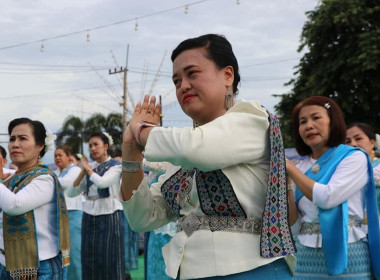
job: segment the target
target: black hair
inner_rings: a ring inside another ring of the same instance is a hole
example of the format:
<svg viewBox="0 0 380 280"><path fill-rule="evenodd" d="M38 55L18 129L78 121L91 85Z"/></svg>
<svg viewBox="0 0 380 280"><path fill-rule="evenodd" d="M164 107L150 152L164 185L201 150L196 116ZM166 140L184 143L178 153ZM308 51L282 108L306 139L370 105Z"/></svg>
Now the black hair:
<svg viewBox="0 0 380 280"><path fill-rule="evenodd" d="M230 43L225 36L221 35L213 34L206 34L201 36L193 38L188 39L181 42L173 51L171 57L172 62L174 62L175 58L184 51L195 48L204 47L206 51L206 57L215 63L219 69L221 69L228 66L232 66L234 71L233 92L236 97L238 91L237 87L240 81L239 66L236 58L233 51Z"/></svg>
<svg viewBox="0 0 380 280"><path fill-rule="evenodd" d="M103 133L99 132L98 132L91 134L89 138L89 140L92 138L96 137L100 138L103 142L104 144L108 144L108 149L110 149L110 146L112 145L110 145L108 137Z"/></svg>
<svg viewBox="0 0 380 280"><path fill-rule="evenodd" d="M5 159L7 155L7 153L5 149L5 148L0 145L0 149L2 157Z"/></svg>
<svg viewBox="0 0 380 280"><path fill-rule="evenodd" d="M40 154L41 159L45 154L45 147L46 130L43 124L39 121L35 120L31 120L28 118L18 118L13 120L9 123L8 130L8 134L11 135L11 133L14 127L19 125L22 124L27 124L31 125L33 131L33 135L36 143L38 145L43 145L44 147L41 151Z"/></svg>
<svg viewBox="0 0 380 280"><path fill-rule="evenodd" d="M351 128L356 127L357 127L365 133L367 137L371 140L375 140L376 142L376 135L374 131L370 125L366 123L360 122L355 122L348 124L346 130L347 130Z"/></svg>

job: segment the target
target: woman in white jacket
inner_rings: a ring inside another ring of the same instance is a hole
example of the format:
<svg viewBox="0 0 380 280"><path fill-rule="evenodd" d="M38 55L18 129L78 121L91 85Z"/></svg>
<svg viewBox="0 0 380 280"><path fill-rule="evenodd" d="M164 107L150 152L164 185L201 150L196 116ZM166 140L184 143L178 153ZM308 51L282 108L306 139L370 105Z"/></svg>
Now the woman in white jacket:
<svg viewBox="0 0 380 280"><path fill-rule="evenodd" d="M177 99L182 109L197 124L195 128L170 128L156 127L161 113L155 98L146 96L142 104L138 104L123 138L122 189L124 210L132 228L138 231L148 231L162 226L171 221L178 220L178 232L163 249L167 275L173 278L190 279L200 278L225 279L292 279L284 257L295 251L288 225L286 204L287 196L282 140L274 117L255 101L234 101L240 79L238 64L230 44L224 36L208 34L183 41L172 53L173 69L173 82L176 88ZM148 161L157 162L167 161L172 164L150 189L141 169L142 152L145 148L144 155ZM276 156L278 160L274 169L269 168ZM269 141L278 136L276 143Z"/></svg>

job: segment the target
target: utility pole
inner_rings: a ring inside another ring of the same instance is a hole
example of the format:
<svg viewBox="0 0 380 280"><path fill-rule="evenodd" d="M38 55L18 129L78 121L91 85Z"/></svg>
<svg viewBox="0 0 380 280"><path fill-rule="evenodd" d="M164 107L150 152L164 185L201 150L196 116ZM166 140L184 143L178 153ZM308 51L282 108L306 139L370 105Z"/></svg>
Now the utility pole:
<svg viewBox="0 0 380 280"><path fill-rule="evenodd" d="M116 70L116 67L113 72L110 69L109 72L110 76L111 74L124 73L123 84L123 102L119 105L123 107L123 133L127 125L127 79L128 65L129 47L129 43L127 46L126 63L124 70L121 66L120 70Z"/></svg>
<svg viewBox="0 0 380 280"><path fill-rule="evenodd" d="M163 124L162 117L163 119L162 108L162 98L160 94L159 96L159 103L161 106L160 105L161 110L160 108L161 112L160 113L159 125L162 126Z"/></svg>

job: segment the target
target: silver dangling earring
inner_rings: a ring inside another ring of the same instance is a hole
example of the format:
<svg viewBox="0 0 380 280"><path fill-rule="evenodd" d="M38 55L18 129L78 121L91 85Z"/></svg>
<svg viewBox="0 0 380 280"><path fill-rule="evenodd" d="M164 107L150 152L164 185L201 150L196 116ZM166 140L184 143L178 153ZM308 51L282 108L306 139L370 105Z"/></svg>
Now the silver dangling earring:
<svg viewBox="0 0 380 280"><path fill-rule="evenodd" d="M225 96L225 106L228 111L232 106L233 108L234 102L233 93L229 88Z"/></svg>

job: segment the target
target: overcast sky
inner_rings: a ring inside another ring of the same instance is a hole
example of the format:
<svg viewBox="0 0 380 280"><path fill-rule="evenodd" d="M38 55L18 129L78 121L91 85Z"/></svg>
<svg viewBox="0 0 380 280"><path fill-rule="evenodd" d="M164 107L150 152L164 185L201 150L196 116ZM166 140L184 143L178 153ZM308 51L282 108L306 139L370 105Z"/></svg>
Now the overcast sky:
<svg viewBox="0 0 380 280"><path fill-rule="evenodd" d="M129 109L145 92L162 96L164 120L164 126L190 126L191 122L176 103L174 87L171 81L172 65L170 59L171 51L184 39L208 33L224 34L231 43L241 68L240 98L258 100L269 110L274 112L274 106L280 101L272 94L281 94L290 91L284 84L291 78L301 55L297 52L301 31L306 19L305 12L315 9L318 0L207 0L203 1L181 0L128 0L67 0L63 1L51 0L3 0L0 9L0 101L2 106L0 112L0 134L7 133L8 122L17 117L27 117L41 121L55 132L59 130L63 122L68 116L73 115L86 119L93 113L108 114L112 112L123 112L119 104L123 93L122 74L109 75L109 69L127 65L127 45L129 45L127 82L129 94L128 103ZM0 141L3 146L7 145L8 136L2 135ZM48 154L45 160L51 162L52 157Z"/></svg>

